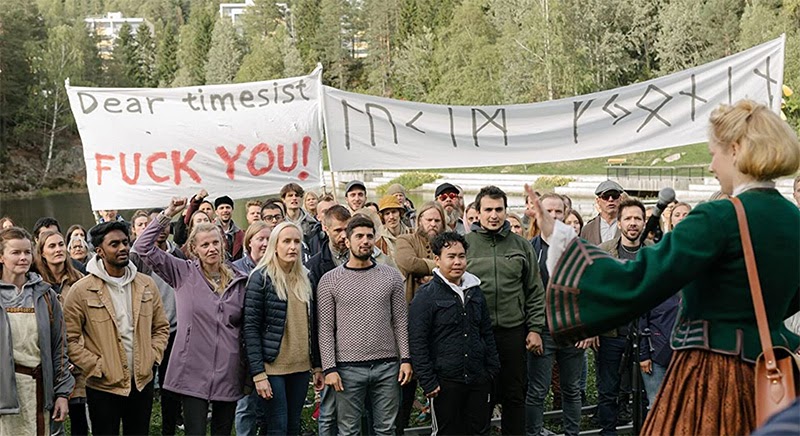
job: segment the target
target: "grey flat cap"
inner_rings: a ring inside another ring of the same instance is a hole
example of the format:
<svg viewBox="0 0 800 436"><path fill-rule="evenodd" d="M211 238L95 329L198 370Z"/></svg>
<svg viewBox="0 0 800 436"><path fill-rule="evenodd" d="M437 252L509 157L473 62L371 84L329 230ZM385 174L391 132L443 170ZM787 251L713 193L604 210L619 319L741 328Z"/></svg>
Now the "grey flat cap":
<svg viewBox="0 0 800 436"><path fill-rule="evenodd" d="M617 191L621 193L625 191L624 190L621 185L614 181L610 180L602 181L598 186L595 191L595 195L599 195L605 192L610 191Z"/></svg>

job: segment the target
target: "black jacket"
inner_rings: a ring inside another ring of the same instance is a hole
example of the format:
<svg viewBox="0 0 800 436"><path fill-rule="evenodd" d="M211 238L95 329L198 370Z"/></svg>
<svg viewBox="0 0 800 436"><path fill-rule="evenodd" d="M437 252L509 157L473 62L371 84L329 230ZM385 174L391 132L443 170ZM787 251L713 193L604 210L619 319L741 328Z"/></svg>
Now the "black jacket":
<svg viewBox="0 0 800 436"><path fill-rule="evenodd" d="M327 235L322 228L322 223L316 222L310 230L308 234L304 236L305 241L309 251L309 255L312 257L321 252L328 244L328 239Z"/></svg>
<svg viewBox="0 0 800 436"><path fill-rule="evenodd" d="M478 285L465 290L465 304L460 298L438 274L434 274L433 279L419 288L409 308L409 345L413 368L425 393L431 393L439 384L439 379L468 384L480 383L489 381L499 373L500 363L492 328L492 324L486 301Z"/></svg>
<svg viewBox="0 0 800 436"><path fill-rule="evenodd" d="M287 302L279 299L269 277L259 270L251 274L246 287L244 314L243 335L250 372L254 376L264 371L264 362L273 362L277 358L284 333L287 311ZM316 335L316 328L312 327L316 324L316 310L315 299L309 301L309 345L312 366L316 368L321 366Z"/></svg>
<svg viewBox="0 0 800 436"><path fill-rule="evenodd" d="M316 298L318 283L325 274L336 267L336 266L332 258L330 247L326 242L321 248L319 252L311 257L306 264L306 267L309 271L309 277L311 284L313 297L316 301Z"/></svg>

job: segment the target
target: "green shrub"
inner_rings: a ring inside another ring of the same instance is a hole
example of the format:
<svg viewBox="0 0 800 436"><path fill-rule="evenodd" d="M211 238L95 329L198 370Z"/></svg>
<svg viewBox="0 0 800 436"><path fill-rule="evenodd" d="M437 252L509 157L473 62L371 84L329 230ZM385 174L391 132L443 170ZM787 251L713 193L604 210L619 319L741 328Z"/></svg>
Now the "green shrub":
<svg viewBox="0 0 800 436"><path fill-rule="evenodd" d="M383 195L392 184L400 184L408 191L418 188L424 184L433 182L439 179L440 175L434 173L420 172L412 172L408 173L405 173L378 187L377 190L378 194Z"/></svg>
<svg viewBox="0 0 800 436"><path fill-rule="evenodd" d="M552 191L555 187L564 186L571 182L576 180L574 178L563 176L540 176L533 184L534 190L541 192Z"/></svg>

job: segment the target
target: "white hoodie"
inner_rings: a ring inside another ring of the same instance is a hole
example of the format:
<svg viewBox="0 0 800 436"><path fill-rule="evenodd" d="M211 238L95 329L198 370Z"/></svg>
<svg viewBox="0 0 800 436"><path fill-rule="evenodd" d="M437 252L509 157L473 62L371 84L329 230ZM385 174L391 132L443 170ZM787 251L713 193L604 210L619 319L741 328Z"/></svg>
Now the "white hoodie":
<svg viewBox="0 0 800 436"><path fill-rule="evenodd" d="M434 268L433 272L441 278L445 283L449 285L454 292L459 296L462 301L463 305L465 298L464 290L480 285L481 283L480 279L476 276L470 273L465 271L462 277L461 285L457 285L451 282L446 278L442 274L438 268Z"/></svg>
<svg viewBox="0 0 800 436"><path fill-rule="evenodd" d="M118 327L121 340L127 356L129 371L133 373L134 326L133 320L132 295L131 284L135 278L137 273L135 265L129 262L122 277L118 278L112 277L107 273L102 260L96 255L86 266L87 272L96 276L104 281L107 285L109 295L114 306L114 310L116 315L116 324Z"/></svg>

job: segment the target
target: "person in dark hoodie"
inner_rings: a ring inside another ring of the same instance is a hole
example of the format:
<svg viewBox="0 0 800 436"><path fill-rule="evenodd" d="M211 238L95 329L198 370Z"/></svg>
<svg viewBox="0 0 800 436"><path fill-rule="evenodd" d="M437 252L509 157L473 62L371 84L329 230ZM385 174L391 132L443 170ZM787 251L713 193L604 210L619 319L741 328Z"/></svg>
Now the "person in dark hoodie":
<svg viewBox="0 0 800 436"><path fill-rule="evenodd" d="M487 304L480 287L480 278L466 271L466 250L469 246L464 237L455 232L445 232L436 236L431 243L435 264L432 280L420 287L411 303L409 311L409 342L412 362L425 395L431 399L432 425L433 433L442 435L489 434L492 410L490 396L493 378L501 371Z"/></svg>
<svg viewBox="0 0 800 436"><path fill-rule="evenodd" d="M33 250L31 237L25 230L16 227L0 230L0 434L49 434L48 419L63 423L67 416L69 396L76 382L69 370L63 314L55 292L38 274L30 272Z"/></svg>
<svg viewBox="0 0 800 436"><path fill-rule="evenodd" d="M664 378L672 356L672 349L669 344L672 330L676 323L680 302L680 293L677 293L644 315L639 319L640 343L639 349L640 351L639 362L650 408L654 404L656 395Z"/></svg>

